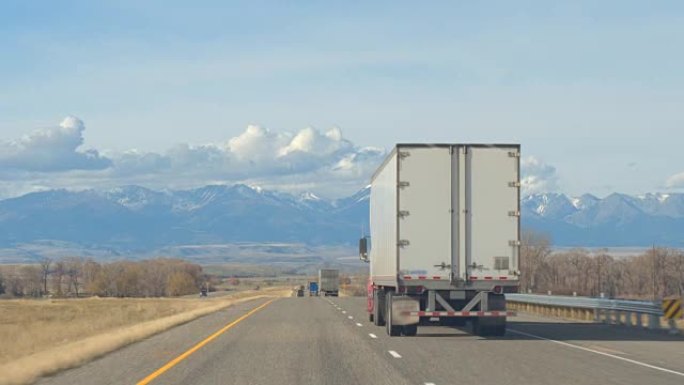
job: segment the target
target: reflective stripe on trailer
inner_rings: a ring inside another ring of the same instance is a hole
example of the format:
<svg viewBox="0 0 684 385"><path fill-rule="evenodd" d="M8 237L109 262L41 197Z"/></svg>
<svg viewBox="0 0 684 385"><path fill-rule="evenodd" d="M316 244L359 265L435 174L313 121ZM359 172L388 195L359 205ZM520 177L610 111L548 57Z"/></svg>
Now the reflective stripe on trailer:
<svg viewBox="0 0 684 385"><path fill-rule="evenodd" d="M507 280L510 278L507 276L498 276L500 277L486 276L481 277L479 276L471 276L470 275L469 280Z"/></svg>
<svg viewBox="0 0 684 385"><path fill-rule="evenodd" d="M418 276L412 275L405 275L401 277L404 280L447 280L450 278L447 276L426 276L422 275Z"/></svg>
<svg viewBox="0 0 684 385"><path fill-rule="evenodd" d="M402 315L425 317L494 317L515 316L517 312L509 311L458 311L454 312L446 311L436 311L432 312L428 311L420 311L416 312L415 311L411 312L403 312Z"/></svg>

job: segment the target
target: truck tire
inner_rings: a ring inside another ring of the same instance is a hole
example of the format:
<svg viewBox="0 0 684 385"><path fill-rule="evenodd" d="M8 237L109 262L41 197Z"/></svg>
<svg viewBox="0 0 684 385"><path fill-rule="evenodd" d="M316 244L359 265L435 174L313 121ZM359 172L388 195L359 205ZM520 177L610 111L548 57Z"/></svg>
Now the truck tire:
<svg viewBox="0 0 684 385"><path fill-rule="evenodd" d="M484 318L474 318L471 320L472 334L479 336L487 336L487 329L486 322Z"/></svg>
<svg viewBox="0 0 684 385"><path fill-rule="evenodd" d="M373 313L369 313L368 318L369 322L374 323L374 317Z"/></svg>
<svg viewBox="0 0 684 385"><path fill-rule="evenodd" d="M385 306L385 300L384 291L376 289L374 289L373 294L374 298L373 299L373 313L371 314L373 318L373 322L375 326L385 326L385 320L384 316Z"/></svg>
<svg viewBox="0 0 684 385"><path fill-rule="evenodd" d="M389 291L386 295L385 303L386 301L385 321L387 333L390 336L401 336L402 326L393 325L392 320L392 312L391 310L393 293Z"/></svg>
<svg viewBox="0 0 684 385"><path fill-rule="evenodd" d="M489 336L504 336L506 332L506 317L496 317L488 319L490 320L487 323L488 330L487 331ZM499 294L489 293L488 300L489 310L496 311L506 311L506 302L504 294Z"/></svg>
<svg viewBox="0 0 684 385"><path fill-rule="evenodd" d="M441 326L458 327L462 327L466 326L466 318L462 317L444 317L439 320Z"/></svg>
<svg viewBox="0 0 684 385"><path fill-rule="evenodd" d="M506 321L506 317L497 317L495 318L494 319L494 323L491 327L490 332L492 336L496 336L498 337L505 336L506 332L507 323Z"/></svg>
<svg viewBox="0 0 684 385"><path fill-rule="evenodd" d="M472 323L473 329L473 334L484 337L497 336L497 337L504 336L506 331L506 317L482 317L473 319Z"/></svg>
<svg viewBox="0 0 684 385"><path fill-rule="evenodd" d="M417 335L418 325L416 324L412 325L406 325L402 327L402 335L407 336L415 336Z"/></svg>

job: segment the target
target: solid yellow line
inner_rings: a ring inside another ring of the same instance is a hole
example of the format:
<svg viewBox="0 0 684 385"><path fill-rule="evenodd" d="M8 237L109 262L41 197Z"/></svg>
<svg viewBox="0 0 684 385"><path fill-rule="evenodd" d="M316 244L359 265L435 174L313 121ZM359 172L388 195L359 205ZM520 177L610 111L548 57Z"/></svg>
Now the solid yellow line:
<svg viewBox="0 0 684 385"><path fill-rule="evenodd" d="M273 299L253 309L208 337L180 355L167 363L137 383L137 385L147 385L162 374L167 371L192 354L237 324L276 300Z"/></svg>

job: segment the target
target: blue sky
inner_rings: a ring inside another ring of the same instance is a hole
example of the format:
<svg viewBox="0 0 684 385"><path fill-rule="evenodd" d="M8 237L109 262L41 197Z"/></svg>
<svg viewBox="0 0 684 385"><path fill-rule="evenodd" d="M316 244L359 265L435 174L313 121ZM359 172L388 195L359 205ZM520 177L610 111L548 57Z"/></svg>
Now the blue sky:
<svg viewBox="0 0 684 385"><path fill-rule="evenodd" d="M91 2L8 1L0 4L0 152L0 197L51 187L86 187L136 183L158 188L241 181L290 190L311 189L326 195L342 195L362 186L383 154L377 149L389 149L395 142L521 142L528 174L535 176L531 191L554 190L575 194L590 193L676 191L684 187L684 51L684 5L680 2L587 1L568 4L540 2L368 2L204 2L200 5L169 1Z"/></svg>

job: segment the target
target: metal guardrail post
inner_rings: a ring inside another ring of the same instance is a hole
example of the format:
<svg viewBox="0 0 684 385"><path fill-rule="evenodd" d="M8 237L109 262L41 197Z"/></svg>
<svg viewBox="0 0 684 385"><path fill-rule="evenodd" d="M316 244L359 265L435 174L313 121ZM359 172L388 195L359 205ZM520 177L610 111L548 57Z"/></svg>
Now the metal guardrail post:
<svg viewBox="0 0 684 385"><path fill-rule="evenodd" d="M660 317L656 315L652 314L648 314L648 329L652 330L656 330L660 328Z"/></svg>
<svg viewBox="0 0 684 385"><path fill-rule="evenodd" d="M667 332L671 335L676 335L680 334L680 332L677 326L676 321L675 319L668 319L669 331Z"/></svg>

